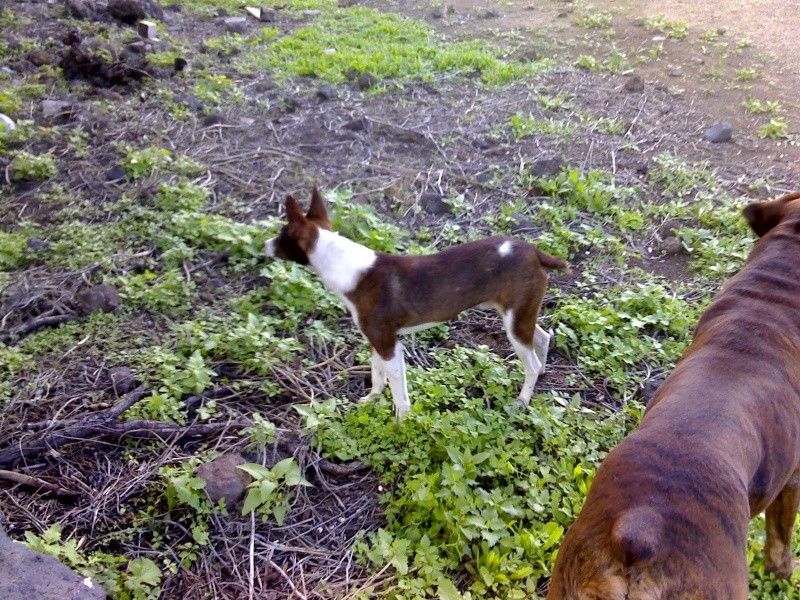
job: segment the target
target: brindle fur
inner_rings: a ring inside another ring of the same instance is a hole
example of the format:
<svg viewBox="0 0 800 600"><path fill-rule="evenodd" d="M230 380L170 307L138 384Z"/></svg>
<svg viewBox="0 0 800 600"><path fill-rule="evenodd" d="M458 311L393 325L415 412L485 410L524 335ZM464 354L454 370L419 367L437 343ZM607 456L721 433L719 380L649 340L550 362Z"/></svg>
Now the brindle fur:
<svg viewBox="0 0 800 600"><path fill-rule="evenodd" d="M800 245L800 194L795 193L770 202L751 204L743 212L759 239L742 270L725 285L699 320L691 345L648 406L639 428L612 450L598 471L581 514L566 535L557 559L547 600L744 600L749 596L746 551L748 525L750 518L766 509L765 568L784 578L792 573L791 535L800 498Z"/></svg>

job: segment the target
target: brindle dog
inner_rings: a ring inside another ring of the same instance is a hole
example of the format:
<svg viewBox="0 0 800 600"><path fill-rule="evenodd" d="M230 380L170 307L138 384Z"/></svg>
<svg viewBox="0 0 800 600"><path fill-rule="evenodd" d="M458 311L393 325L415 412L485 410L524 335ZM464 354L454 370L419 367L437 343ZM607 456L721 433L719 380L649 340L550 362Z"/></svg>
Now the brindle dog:
<svg viewBox="0 0 800 600"><path fill-rule="evenodd" d="M691 346L649 404L639 428L612 450L597 472L581 514L566 535L556 561L547 600L747 600L748 592L746 549L749 519L766 509L765 568L787 579L793 570L791 537L800 498L800 192L769 202L750 204L743 213L759 238L742 270L725 285L699 320Z"/></svg>

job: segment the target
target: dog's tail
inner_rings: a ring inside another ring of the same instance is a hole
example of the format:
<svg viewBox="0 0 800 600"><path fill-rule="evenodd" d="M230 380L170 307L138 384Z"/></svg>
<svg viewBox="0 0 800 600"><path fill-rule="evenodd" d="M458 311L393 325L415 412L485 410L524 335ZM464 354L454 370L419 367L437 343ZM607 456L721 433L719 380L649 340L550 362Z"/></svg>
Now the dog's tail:
<svg viewBox="0 0 800 600"><path fill-rule="evenodd" d="M536 248L536 254L541 265L548 269L553 269L562 271L569 275L572 272L567 263L564 259L550 255Z"/></svg>
<svg viewBox="0 0 800 600"><path fill-rule="evenodd" d="M634 567L643 568L659 559L664 548L663 539L663 518L659 512L652 507L640 506L625 511L615 519L611 535L612 548L618 560L627 568Z"/></svg>

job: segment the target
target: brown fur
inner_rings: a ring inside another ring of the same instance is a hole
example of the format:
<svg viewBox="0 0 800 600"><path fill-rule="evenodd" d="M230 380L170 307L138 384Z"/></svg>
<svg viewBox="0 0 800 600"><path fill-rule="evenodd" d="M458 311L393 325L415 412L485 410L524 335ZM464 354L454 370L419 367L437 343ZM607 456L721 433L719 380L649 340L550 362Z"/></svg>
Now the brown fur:
<svg viewBox="0 0 800 600"><path fill-rule="evenodd" d="M745 600L748 596L746 553L748 523L752 517L766 509L766 568L785 578L792 572L791 537L800 495L800 194L791 194L770 202L750 204L743 214L760 237L743 269L727 283L701 317L691 345L649 405L638 429L614 448L598 470L582 512L568 532L558 554L547 600Z"/></svg>
<svg viewBox="0 0 800 600"><path fill-rule="evenodd" d="M483 303L497 305L502 312L514 310L514 336L531 343L548 280L543 262L547 262L550 268L566 268L566 263L561 259L547 255L526 242L498 236L449 248L436 254L424 256L398 256L380 253L374 268L364 276L348 299L357 307L361 330L381 356L388 359L392 355L398 330L426 323L448 321L464 310ZM497 249L505 241L512 243L512 258L499 256Z"/></svg>

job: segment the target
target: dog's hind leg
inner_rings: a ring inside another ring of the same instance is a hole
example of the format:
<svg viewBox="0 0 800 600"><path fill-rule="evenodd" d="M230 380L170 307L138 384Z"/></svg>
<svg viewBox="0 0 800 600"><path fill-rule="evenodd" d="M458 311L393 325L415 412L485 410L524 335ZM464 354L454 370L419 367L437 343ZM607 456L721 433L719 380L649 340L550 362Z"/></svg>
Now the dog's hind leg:
<svg viewBox="0 0 800 600"><path fill-rule="evenodd" d="M383 366L392 394L396 416L399 420L410 410L411 406L407 390L406 375L406 369L404 357L404 349L403 345L400 341L396 341L391 352L380 352L383 362Z"/></svg>
<svg viewBox="0 0 800 600"><path fill-rule="evenodd" d="M525 379L516 403L528 406L539 375L542 369L542 365L534 349L534 339L533 328L530 324L522 322L516 318L513 310L506 310L502 315L507 336L523 365Z"/></svg>
<svg viewBox="0 0 800 600"><path fill-rule="evenodd" d="M371 400L382 393L385 388L387 379L383 360L374 348L370 344L371 354L371 374L372 386L367 395L359 399L359 402L366 402Z"/></svg>
<svg viewBox="0 0 800 600"><path fill-rule="evenodd" d="M537 324L535 328L533 340L534 348L538 359L541 364L541 368L539 372L540 375L545 372L551 334L546 332Z"/></svg>
<svg viewBox="0 0 800 600"><path fill-rule="evenodd" d="M773 502L766 510L766 541L764 550L766 570L775 573L778 577L789 579L793 571L792 534L800 501L800 466L798 468Z"/></svg>

